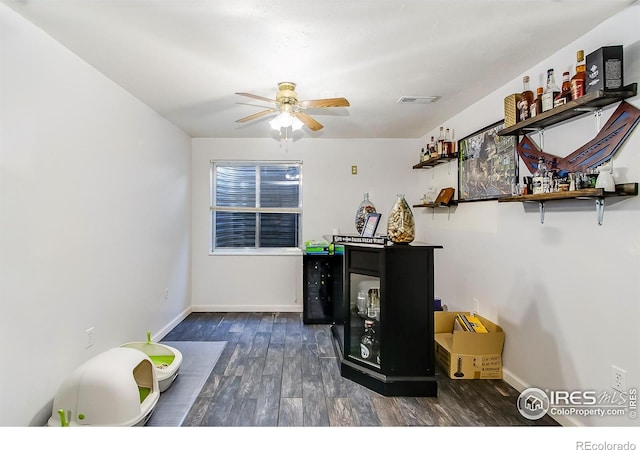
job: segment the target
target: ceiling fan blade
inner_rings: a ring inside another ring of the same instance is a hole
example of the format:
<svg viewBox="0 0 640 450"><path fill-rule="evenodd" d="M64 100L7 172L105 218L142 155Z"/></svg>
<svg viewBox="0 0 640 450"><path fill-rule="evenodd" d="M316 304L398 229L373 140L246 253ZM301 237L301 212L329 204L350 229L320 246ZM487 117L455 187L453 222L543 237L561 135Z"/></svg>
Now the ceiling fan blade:
<svg viewBox="0 0 640 450"><path fill-rule="evenodd" d="M277 112L277 109L267 109L269 110L261 111L259 112L243 118L236 120L236 122L241 123L247 122L264 116L272 113Z"/></svg>
<svg viewBox="0 0 640 450"><path fill-rule="evenodd" d="M242 93L238 92L237 95L245 96L248 97L272 103L279 103L274 99L273 99L249 93Z"/></svg>
<svg viewBox="0 0 640 450"><path fill-rule="evenodd" d="M351 105L348 100L344 98L326 98L328 99L305 100L298 103L300 107L307 108L337 107L346 107Z"/></svg>
<svg viewBox="0 0 640 450"><path fill-rule="evenodd" d="M293 114L299 119L309 128L313 131L317 131L323 128L323 125L321 124L309 115L301 111L298 111Z"/></svg>

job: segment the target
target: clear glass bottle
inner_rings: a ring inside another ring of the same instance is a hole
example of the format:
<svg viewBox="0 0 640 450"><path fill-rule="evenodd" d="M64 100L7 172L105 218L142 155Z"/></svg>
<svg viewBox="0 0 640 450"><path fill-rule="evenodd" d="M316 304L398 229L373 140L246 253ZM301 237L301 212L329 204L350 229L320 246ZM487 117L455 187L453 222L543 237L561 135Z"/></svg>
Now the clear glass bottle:
<svg viewBox="0 0 640 450"><path fill-rule="evenodd" d="M366 218L369 213L375 213L376 209L372 202L369 199L369 194L365 192L363 201L360 204L356 212L355 219L355 224L358 234L361 234L365 224Z"/></svg>
<svg viewBox="0 0 640 450"><path fill-rule="evenodd" d="M534 96L533 92L529 89L529 76L523 76L523 90L521 94L521 98L518 103L519 115L519 119L520 121L528 119L531 117L531 111L530 107L534 102Z"/></svg>
<svg viewBox="0 0 640 450"><path fill-rule="evenodd" d="M411 209L405 199L403 194L398 194L397 199L389 215L387 230L388 237L393 243L400 244L407 244L412 242L415 238L415 221Z"/></svg>
<svg viewBox="0 0 640 450"><path fill-rule="evenodd" d="M542 113L553 109L554 104L553 103L555 98L561 90L557 85L555 81L554 73L554 69L547 69L547 83L545 88L543 92L542 101Z"/></svg>
<svg viewBox="0 0 640 450"><path fill-rule="evenodd" d="M439 136L437 142L437 150L438 156L443 156L444 154L444 144L445 138L444 127L441 126Z"/></svg>
<svg viewBox="0 0 640 450"><path fill-rule="evenodd" d="M380 311L380 296L379 289L373 288L368 291L368 297L367 316L372 319L379 319Z"/></svg>
<svg viewBox="0 0 640 450"><path fill-rule="evenodd" d="M431 136L431 138L429 150L429 158L437 156L437 147L434 136Z"/></svg>
<svg viewBox="0 0 640 450"><path fill-rule="evenodd" d="M374 326L374 320L364 320L364 332L361 338L360 343L361 357L368 361L375 362L379 362L379 356L378 352L379 346L377 338L375 333Z"/></svg>
<svg viewBox="0 0 640 450"><path fill-rule="evenodd" d="M538 160L538 164L536 170L533 175L532 184L532 194L541 194L545 192L545 184L548 193L548 187L549 185L546 167L544 157L540 156Z"/></svg>
<svg viewBox="0 0 640 450"><path fill-rule="evenodd" d="M577 99L583 96L585 92L586 74L586 65L585 61L584 50L578 50L577 54L576 71L574 75L571 79L571 92L573 100Z"/></svg>

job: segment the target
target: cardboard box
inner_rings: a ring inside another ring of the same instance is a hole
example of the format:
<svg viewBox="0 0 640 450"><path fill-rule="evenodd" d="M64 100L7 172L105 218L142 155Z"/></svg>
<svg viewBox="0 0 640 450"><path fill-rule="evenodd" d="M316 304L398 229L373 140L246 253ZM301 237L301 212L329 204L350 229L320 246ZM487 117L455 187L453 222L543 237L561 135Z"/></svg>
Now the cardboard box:
<svg viewBox="0 0 640 450"><path fill-rule="evenodd" d="M457 314L471 314L466 312L434 311L435 344L436 360L451 379L502 379L502 353L505 337L503 330L497 325L481 316L476 316L482 323L489 333L482 333L454 330L455 319Z"/></svg>
<svg viewBox="0 0 640 450"><path fill-rule="evenodd" d="M514 125L518 122L519 114L518 107L518 103L521 99L521 94L512 94L504 98L504 129Z"/></svg>
<svg viewBox="0 0 640 450"><path fill-rule="evenodd" d="M621 44L616 46L609 46L603 47L587 55L586 60L586 80L585 93L601 90L607 91L620 89L624 86L623 81L623 48Z"/></svg>

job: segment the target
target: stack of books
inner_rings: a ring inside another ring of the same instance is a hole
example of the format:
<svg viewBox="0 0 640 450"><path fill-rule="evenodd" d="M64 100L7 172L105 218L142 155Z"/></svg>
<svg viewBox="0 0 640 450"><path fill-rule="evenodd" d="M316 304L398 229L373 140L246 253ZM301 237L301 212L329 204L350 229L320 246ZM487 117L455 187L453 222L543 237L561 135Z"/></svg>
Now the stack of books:
<svg viewBox="0 0 640 450"><path fill-rule="evenodd" d="M454 326L454 330L458 330L471 332L482 333L488 333L488 331L478 318L470 315L461 314L457 314L455 319Z"/></svg>

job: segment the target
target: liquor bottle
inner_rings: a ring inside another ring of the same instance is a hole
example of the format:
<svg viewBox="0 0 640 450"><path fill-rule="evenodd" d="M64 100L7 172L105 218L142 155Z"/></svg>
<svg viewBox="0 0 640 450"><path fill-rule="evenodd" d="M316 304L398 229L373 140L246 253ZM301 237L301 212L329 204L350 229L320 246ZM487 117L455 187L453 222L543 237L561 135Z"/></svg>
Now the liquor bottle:
<svg viewBox="0 0 640 450"><path fill-rule="evenodd" d="M361 338L360 346L361 354L362 358L368 361L376 362L378 354L378 343L373 326L375 322L372 320L364 320L364 332Z"/></svg>
<svg viewBox="0 0 640 450"><path fill-rule="evenodd" d="M434 136L431 136L431 140L429 150L430 148L430 152L429 158L437 156L437 148Z"/></svg>
<svg viewBox="0 0 640 450"><path fill-rule="evenodd" d="M443 153L447 156L451 156L453 153L453 142L451 138L450 128L447 128L445 132L444 148Z"/></svg>
<svg viewBox="0 0 640 450"><path fill-rule="evenodd" d="M533 175L532 184L532 194L540 194L545 192L545 184L548 191L548 182L547 171L544 158L543 156L540 156L538 160L538 165L536 170Z"/></svg>
<svg viewBox="0 0 640 450"><path fill-rule="evenodd" d="M567 103L572 100L571 93L571 87L570 74L567 70L563 74L563 80L560 93L554 98L554 107L556 107Z"/></svg>
<svg viewBox="0 0 640 450"><path fill-rule="evenodd" d="M529 76L523 76L523 89L519 103L518 101L519 117L520 121L530 118L530 107L534 101L533 92L529 88Z"/></svg>
<svg viewBox="0 0 640 450"><path fill-rule="evenodd" d="M542 101L543 89L542 87L538 87L536 93L536 98L530 107L530 115L532 118L537 116L538 114L542 113Z"/></svg>
<svg viewBox="0 0 640 450"><path fill-rule="evenodd" d="M451 129L451 133L450 137L451 141L451 148L452 154L457 154L457 144L455 138L455 133L454 129Z"/></svg>
<svg viewBox="0 0 640 450"><path fill-rule="evenodd" d="M554 106L554 102L553 104L555 98L561 90L557 85L555 81L554 74L554 69L547 69L547 82L546 87L543 92L542 101L542 113L551 110Z"/></svg>
<svg viewBox="0 0 640 450"><path fill-rule="evenodd" d="M427 150L424 149L426 148L421 148L420 157L420 162L424 162L427 158Z"/></svg>
<svg viewBox="0 0 640 450"><path fill-rule="evenodd" d="M443 156L444 152L444 139L445 141L444 127L440 126L440 133L437 142L437 150L438 156Z"/></svg>
<svg viewBox="0 0 640 450"><path fill-rule="evenodd" d="M571 87L572 99L574 100L583 96L585 92L586 72L586 67L584 54L584 50L578 50L577 55L576 72L571 79Z"/></svg>
<svg viewBox="0 0 640 450"><path fill-rule="evenodd" d="M367 316L372 319L378 318L380 313L380 302L379 289L373 288L369 290L368 297Z"/></svg>

